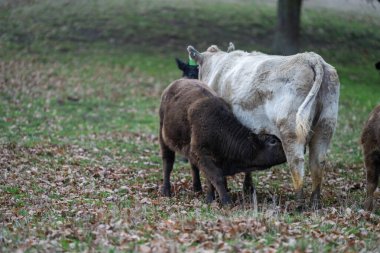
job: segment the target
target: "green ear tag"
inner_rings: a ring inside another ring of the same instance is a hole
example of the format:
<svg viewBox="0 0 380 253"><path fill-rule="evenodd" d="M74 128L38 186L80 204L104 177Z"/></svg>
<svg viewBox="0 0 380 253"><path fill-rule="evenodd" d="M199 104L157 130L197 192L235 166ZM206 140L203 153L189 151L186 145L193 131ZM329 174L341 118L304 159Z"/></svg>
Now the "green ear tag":
<svg viewBox="0 0 380 253"><path fill-rule="evenodd" d="M188 64L191 66L197 66L198 65L196 61L189 56L189 59Z"/></svg>

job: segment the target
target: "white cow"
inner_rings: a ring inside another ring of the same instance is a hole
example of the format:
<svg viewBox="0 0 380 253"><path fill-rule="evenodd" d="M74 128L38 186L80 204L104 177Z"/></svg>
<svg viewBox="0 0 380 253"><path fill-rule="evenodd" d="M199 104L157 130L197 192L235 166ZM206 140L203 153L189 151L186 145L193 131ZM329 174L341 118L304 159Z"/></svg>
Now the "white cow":
<svg viewBox="0 0 380 253"><path fill-rule="evenodd" d="M276 56L255 52L249 53L238 50L227 53L222 51L216 46L209 47L206 52L200 53L190 45L187 50L190 56L199 63L199 79L206 83L228 102L232 105L233 112L241 122L256 133L265 133L275 135L281 139L290 169L294 187L299 205L303 207L304 159L304 153L308 144L309 148L309 162L312 178L312 192L311 199L313 206L319 206L321 185L327 150L336 126L338 111L339 89L340 84L336 70L315 53L302 53L290 56Z"/></svg>

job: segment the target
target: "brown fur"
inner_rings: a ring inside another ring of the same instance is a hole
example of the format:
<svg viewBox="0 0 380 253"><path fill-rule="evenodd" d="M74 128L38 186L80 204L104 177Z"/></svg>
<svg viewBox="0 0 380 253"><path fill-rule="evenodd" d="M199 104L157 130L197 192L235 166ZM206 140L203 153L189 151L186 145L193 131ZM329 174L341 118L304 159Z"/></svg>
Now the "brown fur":
<svg viewBox="0 0 380 253"><path fill-rule="evenodd" d="M378 185L380 173L380 105L378 105L371 113L363 129L361 137L361 142L363 149L364 157L364 161L366 169L367 175L367 196L365 201L364 206L367 210L372 210L373 208L374 193Z"/></svg>
<svg viewBox="0 0 380 253"><path fill-rule="evenodd" d="M173 166L175 153L180 153L188 158L193 167L198 168L205 173L207 179L216 189L223 205L230 202L224 180L225 176L243 172L247 172L259 169L264 169L287 161L281 143L274 135L256 135L238 121L233 114L229 105L213 91L199 80L181 79L174 82L166 88L162 95L160 109L160 129L159 138L162 154L164 174L164 183L161 192L166 196L170 196L170 176ZM212 200L212 192L208 192L208 200Z"/></svg>

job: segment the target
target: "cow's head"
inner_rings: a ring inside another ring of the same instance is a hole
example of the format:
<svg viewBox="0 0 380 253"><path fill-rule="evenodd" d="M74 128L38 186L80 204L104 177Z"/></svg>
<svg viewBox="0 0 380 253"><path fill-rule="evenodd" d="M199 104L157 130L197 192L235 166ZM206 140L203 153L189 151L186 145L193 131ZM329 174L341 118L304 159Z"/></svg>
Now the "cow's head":
<svg viewBox="0 0 380 253"><path fill-rule="evenodd" d="M187 49L190 58L196 61L199 65L199 69L198 76L200 80L207 82L209 80L203 80L202 78L203 74L209 72L214 67L215 63L215 61L211 60L215 57L219 57L217 56L220 55L227 54L235 49L234 45L230 42L227 52L221 50L215 45L210 46L206 51L201 53L192 46L188 46Z"/></svg>
<svg viewBox="0 0 380 253"><path fill-rule="evenodd" d="M193 60L189 60L189 63L186 63L177 58L176 57L176 62L179 69L182 70L183 74L182 76L186 78L193 79L198 79L198 74L199 72L197 63Z"/></svg>
<svg viewBox="0 0 380 253"><path fill-rule="evenodd" d="M189 54L189 58L192 59L194 59L197 63L201 65L206 56L212 55L216 53L223 52L223 51L218 48L219 47L215 45L211 45L205 52L201 53L192 46L191 45L187 47L187 50ZM233 43L231 42L230 41L227 51L227 53L229 53L235 50L235 47Z"/></svg>
<svg viewBox="0 0 380 253"><path fill-rule="evenodd" d="M375 68L378 70L380 70L380 61L375 64Z"/></svg>
<svg viewBox="0 0 380 253"><path fill-rule="evenodd" d="M215 45L210 46L205 52L201 53L194 48L194 47L190 45L190 46L187 47L187 50L189 54L189 58L193 59L194 60L199 64L201 65L202 64L204 59L207 55L212 54L219 52L221 52L221 50Z"/></svg>

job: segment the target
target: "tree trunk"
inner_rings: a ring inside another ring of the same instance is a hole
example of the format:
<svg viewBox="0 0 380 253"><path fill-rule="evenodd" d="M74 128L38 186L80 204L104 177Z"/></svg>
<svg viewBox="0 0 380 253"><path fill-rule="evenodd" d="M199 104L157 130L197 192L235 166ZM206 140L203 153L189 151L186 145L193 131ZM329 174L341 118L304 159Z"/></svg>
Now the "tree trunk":
<svg viewBox="0 0 380 253"><path fill-rule="evenodd" d="M297 53L299 50L299 39L300 23L300 19L302 0L278 0L277 19L277 26L274 40L273 49L276 54L288 55Z"/></svg>

